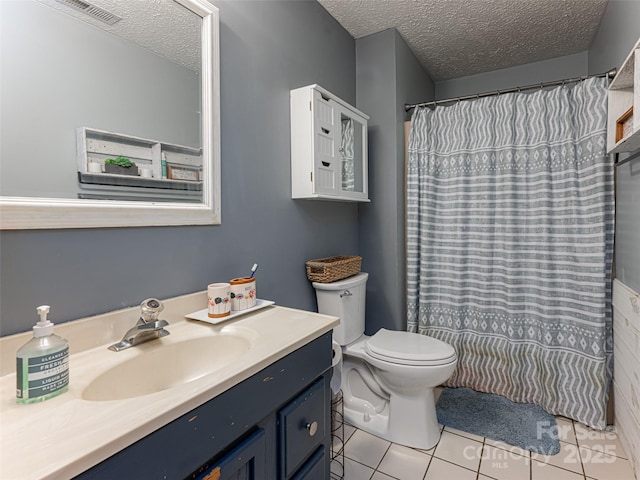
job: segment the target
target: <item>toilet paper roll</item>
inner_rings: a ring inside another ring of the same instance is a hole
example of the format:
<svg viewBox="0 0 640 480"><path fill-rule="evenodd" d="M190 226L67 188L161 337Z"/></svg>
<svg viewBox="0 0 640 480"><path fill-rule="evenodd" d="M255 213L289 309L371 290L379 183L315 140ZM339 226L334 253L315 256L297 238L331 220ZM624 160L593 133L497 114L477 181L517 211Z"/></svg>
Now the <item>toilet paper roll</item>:
<svg viewBox="0 0 640 480"><path fill-rule="evenodd" d="M342 358L342 350L340 345L336 341L332 341L332 365L333 369L332 374L330 385L333 395L337 394L340 390L341 386L342 368L343 361Z"/></svg>

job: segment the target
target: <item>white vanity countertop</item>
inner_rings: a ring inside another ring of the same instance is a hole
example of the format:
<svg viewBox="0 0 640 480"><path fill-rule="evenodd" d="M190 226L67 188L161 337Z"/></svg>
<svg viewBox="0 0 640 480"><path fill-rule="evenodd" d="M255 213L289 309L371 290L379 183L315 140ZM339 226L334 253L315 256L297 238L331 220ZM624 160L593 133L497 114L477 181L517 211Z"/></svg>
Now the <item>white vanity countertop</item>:
<svg viewBox="0 0 640 480"><path fill-rule="evenodd" d="M27 405L16 405L15 351L31 338L31 332L0 338L0 478L4 480L29 479L70 478L86 470L184 414L201 405L330 330L340 322L336 317L282 307L272 306L217 325L184 319L184 315L202 309L206 304L206 291L163 301L166 310L159 317L168 321L171 335L119 352L108 351L107 346L119 341L126 330L135 324L139 316L139 307L130 308L55 326L54 332L70 341L70 378L69 391L45 402ZM86 401L81 396L85 387L103 372L143 351L140 347L161 349L163 345L205 335L223 333L234 329L251 331L255 342L250 350L233 362L217 371L198 379L163 391L128 399L107 401ZM55 322L55 305L50 318Z"/></svg>

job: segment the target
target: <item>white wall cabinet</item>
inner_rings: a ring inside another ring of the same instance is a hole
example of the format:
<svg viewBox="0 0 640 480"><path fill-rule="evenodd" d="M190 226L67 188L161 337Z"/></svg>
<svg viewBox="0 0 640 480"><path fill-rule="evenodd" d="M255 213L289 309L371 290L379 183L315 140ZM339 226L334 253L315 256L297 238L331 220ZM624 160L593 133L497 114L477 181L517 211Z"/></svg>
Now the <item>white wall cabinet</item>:
<svg viewBox="0 0 640 480"><path fill-rule="evenodd" d="M316 84L310 85L290 91L291 127L291 163L292 199L319 199L323 200L368 202L368 177L367 128L368 116Z"/></svg>
<svg viewBox="0 0 640 480"><path fill-rule="evenodd" d="M608 100L608 114L607 149L608 153L632 152L640 148L640 39L623 63L609 87ZM627 116L625 123L624 134L618 134L618 120Z"/></svg>

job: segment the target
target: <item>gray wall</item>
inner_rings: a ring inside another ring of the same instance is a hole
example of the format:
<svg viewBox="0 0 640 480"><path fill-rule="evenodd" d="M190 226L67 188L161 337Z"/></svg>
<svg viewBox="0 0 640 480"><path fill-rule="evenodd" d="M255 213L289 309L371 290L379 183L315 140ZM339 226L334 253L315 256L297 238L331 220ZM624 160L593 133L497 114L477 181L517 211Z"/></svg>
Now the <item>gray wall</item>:
<svg viewBox="0 0 640 480"><path fill-rule="evenodd" d="M588 53L588 68L589 74L595 74L606 71L615 67L620 67L640 36L640 2L636 0L613 0L608 2L606 10L597 32L590 46Z"/></svg>
<svg viewBox="0 0 640 480"><path fill-rule="evenodd" d="M371 117L369 124L369 190L371 203L359 205L359 251L363 258L363 270L370 274L367 286L366 331L370 335L380 328L406 330L406 287L404 197L404 136L403 123L408 117L404 111L403 104L433 99L434 93L433 83L395 28L356 40L357 86L357 106Z"/></svg>
<svg viewBox="0 0 640 480"><path fill-rule="evenodd" d="M588 70L588 51L575 54L483 73L474 75L436 82L436 100L453 98L473 94L493 91L576 77L586 75ZM603 71L609 70L606 67Z"/></svg>
<svg viewBox="0 0 640 480"><path fill-rule="evenodd" d="M81 191L77 179L76 129L83 126L188 146L200 147L199 77L195 72L157 55L139 46L35 1L1 3L1 70L2 126L0 140L2 162L0 190L4 196L75 198Z"/></svg>
<svg viewBox="0 0 640 480"><path fill-rule="evenodd" d="M640 207L640 161L636 160L617 168L616 195L616 222L615 257L617 278L636 291L640 291ZM605 71L613 67L620 67L640 36L640 2L616 0L609 2L602 22L589 50L589 73ZM624 159L627 155L621 154L620 158Z"/></svg>
<svg viewBox="0 0 640 480"><path fill-rule="evenodd" d="M311 310L316 308L314 291L306 278L304 264L308 259L341 254L356 254L358 250L357 205L346 203L295 201L290 198L289 90L316 82L350 103L355 103L355 41L316 1L214 1L220 9L221 40L222 226L210 226L38 231L4 231L0 233L0 334L5 335L30 329L36 320L35 307L44 303L52 305L51 319L56 323L138 304L150 295L163 298L206 289L206 284L248 274L253 262L259 263L257 286L259 298L275 300L278 304Z"/></svg>

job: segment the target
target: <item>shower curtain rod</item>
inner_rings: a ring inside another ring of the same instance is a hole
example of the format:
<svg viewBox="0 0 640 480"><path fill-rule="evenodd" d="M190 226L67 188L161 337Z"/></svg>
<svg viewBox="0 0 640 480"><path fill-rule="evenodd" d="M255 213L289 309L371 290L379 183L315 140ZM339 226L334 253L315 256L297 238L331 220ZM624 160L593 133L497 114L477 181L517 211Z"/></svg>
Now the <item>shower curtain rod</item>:
<svg viewBox="0 0 640 480"><path fill-rule="evenodd" d="M596 77L614 78L618 70L614 68L604 73L594 75L590 75L555 81L536 84L526 86L494 91L459 97L455 97L447 99L427 102L414 104L405 104L405 111L407 112L416 107L420 107L425 106L434 107L440 104L449 103L480 98L502 94L542 88L562 85L569 83L577 82Z"/></svg>

